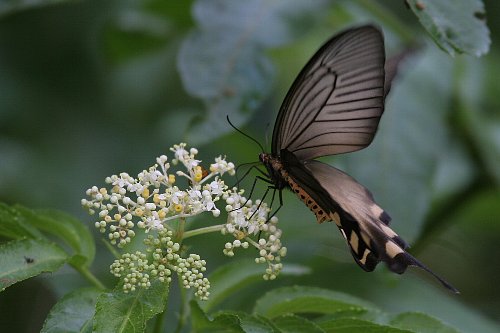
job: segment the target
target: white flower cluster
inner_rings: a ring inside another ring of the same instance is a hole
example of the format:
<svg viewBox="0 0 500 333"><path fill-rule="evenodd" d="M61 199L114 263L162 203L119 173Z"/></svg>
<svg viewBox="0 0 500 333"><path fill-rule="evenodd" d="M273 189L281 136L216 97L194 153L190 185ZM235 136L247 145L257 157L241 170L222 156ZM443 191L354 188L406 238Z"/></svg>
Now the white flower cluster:
<svg viewBox="0 0 500 333"><path fill-rule="evenodd" d="M136 225L147 230L154 229L162 229L165 221L193 216L209 210L215 217L219 216L220 211L215 204L227 191L228 187L219 177L225 173L235 175L234 164L221 157L216 158L209 171L202 168L200 161L195 158L198 151L194 148L186 151L186 144L182 143L171 148L175 155L172 164L182 163L188 172L178 171L174 174L170 170L167 156L163 155L157 158L157 163L147 170L143 170L136 178L124 173L106 178L106 183L112 186L111 190L94 186L85 192L91 198L82 200L82 205L88 209L91 214L98 213L99 219L94 225L103 233L109 229L108 237L112 243L122 247L130 242L135 233L132 229ZM187 178L190 185L187 190L181 190L177 185L176 175Z"/></svg>
<svg viewBox="0 0 500 333"><path fill-rule="evenodd" d="M148 288L154 278L164 283L170 283L172 274L177 273L185 288L194 288L196 296L203 300L208 297L210 284L203 274L206 262L194 253L183 258L181 246L183 238L210 232L222 230L223 234L232 235L236 240L225 244L224 255L233 256L236 248L244 248L255 247L258 252L257 263L267 263L267 268L264 275L264 279L275 279L282 268L281 258L286 255L286 248L281 245L281 230L277 228L278 218L270 216L270 209L265 202L248 200L243 195L244 191L236 188L230 189L219 176L226 174L235 175L235 165L218 156L208 169L202 168L201 161L196 159L198 152L195 148L186 149L186 144L182 143L169 148L175 156L171 161L164 155L157 158L154 165L133 177L126 173L110 176L105 180L109 188L94 186L86 191L88 198L82 200L82 204L90 213L98 216L95 226L103 233L107 233L110 243L122 247L131 242L135 234L134 229L140 228L147 232L151 231L158 236L145 238L145 243L151 253L150 257L141 253L125 254L110 267L112 273L123 278L125 291L135 290L136 286ZM211 212L214 217L219 217L220 211L216 204L221 199L225 200L228 218L224 224L186 231L180 229L174 237L168 222L197 215L203 212ZM173 170L173 166L182 166L183 170ZM179 179L185 180L181 187Z"/></svg>
<svg viewBox="0 0 500 333"><path fill-rule="evenodd" d="M280 259L286 255L287 248L283 246L280 239L282 232L277 226L278 218L275 216L269 218L270 209L265 202L258 200L253 203L242 195L244 191L238 191L234 188L232 192L223 196L227 204L226 209L228 213L228 220L222 232L232 234L236 239L235 241L226 243L223 252L226 255L232 257L236 248L248 248L250 243L259 250L259 256L254 260L258 263L267 263L268 267L262 278L272 280L276 278L283 266ZM247 236L259 234L258 243L247 237ZM242 242L242 239L248 240Z"/></svg>

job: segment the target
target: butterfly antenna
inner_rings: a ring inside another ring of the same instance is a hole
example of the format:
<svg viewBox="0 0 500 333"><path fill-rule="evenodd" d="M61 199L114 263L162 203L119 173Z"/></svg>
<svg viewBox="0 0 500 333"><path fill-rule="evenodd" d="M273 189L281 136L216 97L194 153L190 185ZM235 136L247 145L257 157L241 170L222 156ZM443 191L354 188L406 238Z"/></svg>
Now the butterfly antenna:
<svg viewBox="0 0 500 333"><path fill-rule="evenodd" d="M245 133L239 129L234 125L231 122L228 115L225 117L227 118L227 122L229 123L231 127L241 134L250 139L257 144L260 148L263 153L264 151L264 149L262 145L255 139L249 135Z"/></svg>

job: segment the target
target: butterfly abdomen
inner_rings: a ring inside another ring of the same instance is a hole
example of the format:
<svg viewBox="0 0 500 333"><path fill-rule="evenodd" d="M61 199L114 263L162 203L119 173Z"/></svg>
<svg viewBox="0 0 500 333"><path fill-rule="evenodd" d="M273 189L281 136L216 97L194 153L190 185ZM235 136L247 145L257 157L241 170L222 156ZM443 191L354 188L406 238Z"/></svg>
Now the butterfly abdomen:
<svg viewBox="0 0 500 333"><path fill-rule="evenodd" d="M305 203L308 208L313 212L319 224L327 221L335 220L338 225L340 221L337 213L330 214L324 209L305 191L292 179L288 175L284 169L282 173L284 179L286 180L290 188L298 197L301 201Z"/></svg>

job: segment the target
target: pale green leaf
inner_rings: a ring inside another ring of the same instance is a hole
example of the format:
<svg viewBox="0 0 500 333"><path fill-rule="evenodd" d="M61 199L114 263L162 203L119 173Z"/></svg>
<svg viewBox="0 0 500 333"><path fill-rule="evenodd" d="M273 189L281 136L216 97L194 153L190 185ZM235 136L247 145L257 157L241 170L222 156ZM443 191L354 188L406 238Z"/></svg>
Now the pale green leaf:
<svg viewBox="0 0 500 333"><path fill-rule="evenodd" d="M111 332L122 333L143 332L146 326L147 321L157 314L162 312L165 308L168 295L168 285L155 281L148 290L139 288L133 292L125 293L120 290L104 293L100 295L97 302L93 328L94 332Z"/></svg>
<svg viewBox="0 0 500 333"><path fill-rule="evenodd" d="M440 47L451 55L458 53L467 53L478 57L488 52L491 41L489 34L489 30L486 24L486 14L483 2L480 0L441 0L437 1L429 0L407 0L407 2L424 27Z"/></svg>

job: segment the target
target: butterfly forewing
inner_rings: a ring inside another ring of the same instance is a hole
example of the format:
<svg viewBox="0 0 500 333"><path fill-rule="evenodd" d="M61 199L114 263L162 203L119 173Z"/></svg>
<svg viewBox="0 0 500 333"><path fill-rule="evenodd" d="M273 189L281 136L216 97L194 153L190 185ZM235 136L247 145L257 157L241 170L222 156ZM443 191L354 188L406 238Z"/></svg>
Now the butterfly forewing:
<svg viewBox="0 0 500 333"><path fill-rule="evenodd" d="M272 153L277 156L283 148L294 153L299 159L311 159L321 156L349 152L361 149L370 144L376 131L384 106L384 64L385 58L383 38L379 30L371 25L349 30L329 40L313 57L303 69L293 84L280 109L273 133Z"/></svg>

